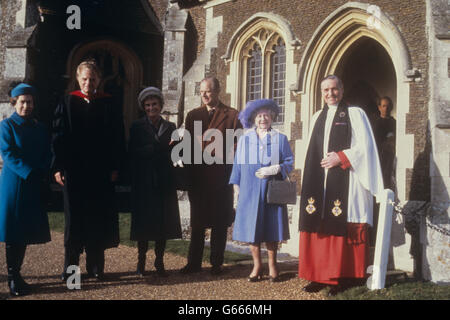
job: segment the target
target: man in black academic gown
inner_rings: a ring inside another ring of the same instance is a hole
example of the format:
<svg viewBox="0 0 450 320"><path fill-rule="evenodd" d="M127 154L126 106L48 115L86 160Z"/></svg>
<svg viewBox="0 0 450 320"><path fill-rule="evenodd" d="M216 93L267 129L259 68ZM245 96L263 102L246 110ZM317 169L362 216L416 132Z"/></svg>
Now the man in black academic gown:
<svg viewBox="0 0 450 320"><path fill-rule="evenodd" d="M55 180L63 187L64 197L65 225L65 258L63 280L68 277L67 268L71 265L79 265L79 256L83 249L86 251L86 268L89 276L93 276L100 280L104 279L104 253L105 249L117 246L119 242L118 216L114 203L114 183L118 178L120 165L125 149L124 129L121 110L110 95L97 91L101 76L99 68L91 61L81 62L77 70L77 80L81 90L72 92L63 99L56 109L53 125L53 149L54 153L53 168Z"/></svg>

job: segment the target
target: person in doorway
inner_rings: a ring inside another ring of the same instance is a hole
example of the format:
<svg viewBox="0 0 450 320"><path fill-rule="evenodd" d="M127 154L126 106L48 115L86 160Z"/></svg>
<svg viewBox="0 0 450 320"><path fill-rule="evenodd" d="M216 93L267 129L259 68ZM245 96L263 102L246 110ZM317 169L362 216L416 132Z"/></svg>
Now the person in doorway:
<svg viewBox="0 0 450 320"><path fill-rule="evenodd" d="M186 166L189 173L190 185L188 193L191 211L191 237L187 265L179 271L185 274L201 271L201 267L203 254L206 228L211 228L211 252L210 261L212 266L211 273L215 275L221 274L228 229L234 220L233 199L233 187L228 183L232 168L232 164L227 164L226 158L230 150L226 150L227 144L225 140L227 128L235 130L241 127L238 117L238 111L225 105L219 100L220 86L219 81L214 77L209 77L202 80L200 84L201 106L192 110L186 115L185 128L192 138L192 162ZM221 160L208 164L202 156L201 163L195 163L194 150L201 150L203 156L208 151L207 147L213 141L208 141L203 137L208 129L215 129L223 136L223 150L211 150L210 156ZM200 136L196 136L195 126L200 126Z"/></svg>
<svg viewBox="0 0 450 320"><path fill-rule="evenodd" d="M248 278L249 283L262 280L261 242L265 242L268 253L269 281L274 282L279 280L279 271L277 265L277 255L278 243L289 239L287 205L267 204L266 196L269 179L279 176L284 179L293 168L293 155L287 137L278 131L272 128L272 122L276 120L280 108L272 99L262 99L248 102L245 108L239 116L244 128L248 129L239 140L232 172L230 182L235 188L235 194L239 194L233 231L233 240L249 243L253 259L253 269ZM255 160L251 155L258 155Z"/></svg>
<svg viewBox="0 0 450 320"><path fill-rule="evenodd" d="M114 183L118 181L119 175L125 151L124 127L121 107L111 95L98 90L101 79L101 70L93 60L87 60L79 64L76 71L76 77L80 90L74 91L67 95L56 108L53 123L53 148L54 156L52 168L56 182L63 187L65 220L64 244L65 248L65 259L62 280L65 281L69 275L66 269L71 265L79 266L79 256L85 249L86 255L86 266L88 277L94 277L100 281L104 280L105 250L117 246L119 242L118 215L114 200Z"/></svg>
<svg viewBox="0 0 450 320"><path fill-rule="evenodd" d="M166 240L171 239L182 238L177 193L174 181L171 157L171 152L173 145L171 138L172 133L176 130L175 124L162 118L161 113L164 103L162 92L156 87L148 87L141 91L138 97L138 101L145 113L144 117L135 121L130 128L129 151L131 166L131 188L132 217L130 239L138 242L138 255L137 274L143 276L145 272L146 255L149 241L155 241L155 254L156 258L154 264L158 275L167 276L163 262Z"/></svg>
<svg viewBox="0 0 450 320"><path fill-rule="evenodd" d="M373 118L372 126L376 141L383 175L384 185L387 188L394 190L394 186L393 177L396 142L396 120L391 115L393 108L393 103L390 97L384 96L377 103L379 114L374 120Z"/></svg>
<svg viewBox="0 0 450 320"><path fill-rule="evenodd" d="M312 282L302 289L308 292L316 292L330 285L329 295L334 295L345 289L356 279L363 280L366 276L369 243L368 236L368 228L373 222L373 195L380 195L383 190L383 180L375 141L368 118L360 107L346 105L342 100L344 88L340 79L333 75L325 78L321 83L321 92L325 105L312 119L304 169L301 196L299 226L300 234L299 257L299 277Z"/></svg>
<svg viewBox="0 0 450 320"><path fill-rule="evenodd" d="M47 128L34 118L36 90L28 84L22 83L13 88L10 100L15 112L8 118L0 122L0 153L3 160L3 166L0 177L0 241L5 242L8 286L12 296L22 296L30 293L31 289L30 285L26 283L20 273L26 250L28 244L41 244L51 241L47 213L41 194L44 180L48 173L51 159L50 138Z"/></svg>

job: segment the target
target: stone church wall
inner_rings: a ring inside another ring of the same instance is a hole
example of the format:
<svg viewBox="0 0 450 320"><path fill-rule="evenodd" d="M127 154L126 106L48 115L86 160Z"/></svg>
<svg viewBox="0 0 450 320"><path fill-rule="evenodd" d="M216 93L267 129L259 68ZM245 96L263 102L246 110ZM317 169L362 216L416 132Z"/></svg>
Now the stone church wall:
<svg viewBox="0 0 450 320"><path fill-rule="evenodd" d="M397 109L403 110L404 114L399 130L406 140L398 141L400 150L408 150L408 156L401 159L397 166L402 187L400 191L402 204L411 201L430 201L430 158L431 144L428 126L428 119L430 95L429 51L427 49L428 36L427 21L427 7L424 1L412 1L404 2L380 0L352 2L358 4L369 4L378 6L398 30L407 49L411 66L410 70L396 70L396 74L403 78L396 80L406 84L408 89L405 93L410 105L396 105ZM185 113L198 105L200 100L195 90L199 80L208 72L217 76L222 84L221 98L227 105L232 101L227 91L227 77L231 74L230 66L221 58L225 53L230 40L237 28L253 15L259 12L264 12L280 16L289 22L295 36L302 43L294 52L293 61L297 68L305 52L306 47L321 23L337 9L351 2L342 0L336 1L272 1L268 0L252 1L238 0L234 1L208 1L203 6L187 9L194 19L194 23L198 23L198 18L203 16L202 11L206 17L205 39L198 37L199 53L193 67L185 74ZM399 215L393 225L394 260L398 267L408 271L414 271L413 260L419 258L410 250L418 235L405 233L405 217ZM300 96L295 96L293 91L289 98L296 108L288 128L284 128L293 141L303 138L303 120L301 116L302 101ZM298 180L301 176L301 168L296 168L294 175ZM215 37L215 43L211 44L207 40ZM293 150L297 144L292 143ZM202 29L198 28L199 36Z"/></svg>

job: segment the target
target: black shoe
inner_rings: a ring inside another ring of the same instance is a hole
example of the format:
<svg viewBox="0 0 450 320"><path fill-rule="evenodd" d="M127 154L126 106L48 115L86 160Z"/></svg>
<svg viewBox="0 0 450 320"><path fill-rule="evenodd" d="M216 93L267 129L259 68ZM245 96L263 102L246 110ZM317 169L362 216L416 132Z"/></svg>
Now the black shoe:
<svg viewBox="0 0 450 320"><path fill-rule="evenodd" d="M17 281L16 281L13 279L9 279L8 282L8 286L10 291L10 295L13 296L19 296L23 295L20 293L22 293L18 285Z"/></svg>
<svg viewBox="0 0 450 320"><path fill-rule="evenodd" d="M138 262L136 273L138 276L143 277L146 275L145 268L145 266L139 263Z"/></svg>
<svg viewBox="0 0 450 320"><path fill-rule="evenodd" d="M201 272L201 267L194 267L188 264L179 271L182 274L189 274Z"/></svg>
<svg viewBox="0 0 450 320"><path fill-rule="evenodd" d="M99 273L95 273L94 276L97 281L106 281L107 279L107 278L104 272L97 272Z"/></svg>
<svg viewBox="0 0 450 320"><path fill-rule="evenodd" d="M31 292L30 287L20 276L15 276L8 279L8 288L9 286L11 296L22 296L27 295Z"/></svg>
<svg viewBox="0 0 450 320"><path fill-rule="evenodd" d="M168 275L166 272L163 260L161 257L157 257L155 260L154 264L156 271L157 275L161 277L167 277Z"/></svg>
<svg viewBox="0 0 450 320"><path fill-rule="evenodd" d="M219 275L223 273L224 272L222 266L218 265L220 266L212 266L210 273L213 275Z"/></svg>
<svg viewBox="0 0 450 320"><path fill-rule="evenodd" d="M138 276L143 277L145 274L146 276L145 268L146 262L146 258L145 251L144 253L140 252L138 256L137 270L136 272Z"/></svg>
<svg viewBox="0 0 450 320"><path fill-rule="evenodd" d="M269 276L269 282L273 283L280 282L280 278L279 275L275 276L276 277Z"/></svg>
<svg viewBox="0 0 450 320"><path fill-rule="evenodd" d="M86 279L90 279L94 278L98 281L104 281L106 280L106 276L105 276L104 272L88 272L85 276Z"/></svg>
<svg viewBox="0 0 450 320"><path fill-rule="evenodd" d="M309 293L313 293L318 292L328 286L325 284L314 282L312 282L306 286L302 288L302 290Z"/></svg>
<svg viewBox="0 0 450 320"><path fill-rule="evenodd" d="M140 277L144 277L148 274L144 271L146 270L137 269L136 274L136 275Z"/></svg>
<svg viewBox="0 0 450 320"><path fill-rule="evenodd" d="M247 279L248 282L257 282L262 280L262 272L259 272L257 275L253 276L249 276Z"/></svg>

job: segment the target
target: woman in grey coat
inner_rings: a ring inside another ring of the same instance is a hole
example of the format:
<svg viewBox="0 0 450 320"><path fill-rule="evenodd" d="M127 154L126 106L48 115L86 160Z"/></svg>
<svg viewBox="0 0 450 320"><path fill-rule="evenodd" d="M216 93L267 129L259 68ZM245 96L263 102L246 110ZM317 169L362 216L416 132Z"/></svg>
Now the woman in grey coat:
<svg viewBox="0 0 450 320"><path fill-rule="evenodd" d="M167 239L181 238L181 230L177 195L173 177L173 168L170 156L173 143L171 136L176 127L174 123L165 120L160 116L164 101L161 91L154 87L149 87L141 91L138 97L139 103L145 113L144 117L135 121L130 128L129 150L131 169L131 179L132 218L130 239L138 242L138 258L137 273L143 277L145 271L146 253L148 249L148 241L155 241L155 252L156 258L154 264L158 274L162 277L166 275L164 267L163 258Z"/></svg>

